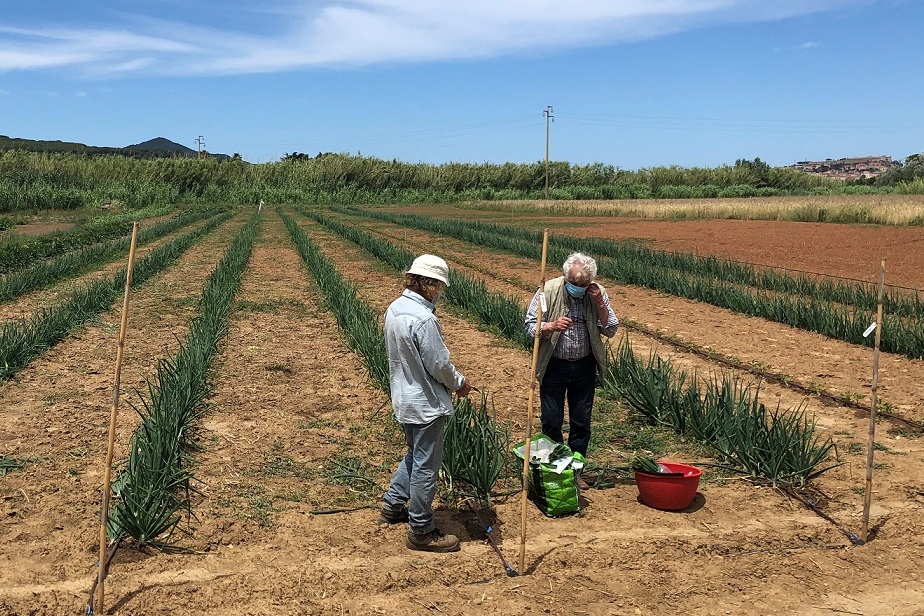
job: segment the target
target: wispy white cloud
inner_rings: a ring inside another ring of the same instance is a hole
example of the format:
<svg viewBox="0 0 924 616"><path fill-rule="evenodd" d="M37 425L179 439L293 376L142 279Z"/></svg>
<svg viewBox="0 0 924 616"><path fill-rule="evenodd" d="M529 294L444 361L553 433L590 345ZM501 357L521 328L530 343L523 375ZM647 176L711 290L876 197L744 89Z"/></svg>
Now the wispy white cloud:
<svg viewBox="0 0 924 616"><path fill-rule="evenodd" d="M800 49L809 49L813 48L818 47L822 44L819 42L814 41L810 41L804 43L799 46Z"/></svg>
<svg viewBox="0 0 924 616"><path fill-rule="evenodd" d="M245 31L239 13L230 21L228 12L245 10L219 6L185 20L167 20L154 15L100 15L99 19L117 20L111 26L95 24L91 29L62 23L28 27L0 22L0 71L72 68L87 74L219 74L275 72L311 67L357 67L387 63L419 63L459 59L488 58L520 53L546 52L557 49L635 41L722 23L776 20L843 7L857 0L697 0L507 0L328 0L309 2L278 0L263 4L259 30ZM212 24L224 22L236 24L225 29ZM152 10L164 4L152 3Z"/></svg>

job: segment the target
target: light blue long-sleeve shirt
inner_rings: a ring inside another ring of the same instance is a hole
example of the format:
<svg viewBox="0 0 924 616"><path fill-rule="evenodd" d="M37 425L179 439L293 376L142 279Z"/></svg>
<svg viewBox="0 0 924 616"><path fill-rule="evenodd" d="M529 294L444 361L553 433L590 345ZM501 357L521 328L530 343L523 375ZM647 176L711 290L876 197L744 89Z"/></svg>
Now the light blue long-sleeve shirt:
<svg viewBox="0 0 924 616"><path fill-rule="evenodd" d="M464 384L464 378L453 365L434 311L434 305L415 292L405 289L401 296L390 305L385 314L385 342L389 362L391 397L396 419L403 424L425 424L440 416L452 414L453 408L450 392L454 392Z"/></svg>

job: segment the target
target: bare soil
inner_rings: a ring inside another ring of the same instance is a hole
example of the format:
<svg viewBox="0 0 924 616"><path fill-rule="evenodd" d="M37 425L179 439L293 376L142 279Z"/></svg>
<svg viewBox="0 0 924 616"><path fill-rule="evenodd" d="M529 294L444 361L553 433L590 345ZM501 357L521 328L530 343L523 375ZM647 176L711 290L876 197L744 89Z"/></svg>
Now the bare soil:
<svg viewBox="0 0 924 616"><path fill-rule="evenodd" d="M384 394L370 384L361 359L348 348L276 215L267 209L217 367L210 407L197 434L195 518L181 525L183 552L169 554L121 549L106 584L108 614L678 614L832 614L907 615L924 613L918 565L924 552L924 449L920 438L885 422L880 425L872 511L874 530L870 543L855 548L838 528L778 491L707 470L693 505L680 513L646 508L631 481L583 492L584 515L550 519L528 504L524 567L519 562L521 508L518 495L496 502L496 532L505 556L522 575L508 578L470 511L439 501L438 524L463 540L460 553L441 555L408 551L401 526L378 527L376 502L403 452ZM24 469L0 477L0 614L82 614L95 569L100 484L118 315L116 310L57 346L0 390L0 455L33 459ZM816 378L825 387L869 394L869 351L782 326L639 289L615 287L604 280L620 316L802 379ZM127 404L140 400L131 390L151 375L157 359L172 354L194 309L198 290L232 238L228 226L187 254L178 266L147 285L134 300L123 380ZM447 343L460 370L493 395L498 412L522 430L527 406L529 355L441 307L439 313ZM844 465L818 479L824 509L854 532L860 529L867 421L855 411L767 383L761 395L786 407L803 402L825 434L837 440ZM714 243L740 258L792 267L792 246L815 244L818 265L845 270L863 242L879 243L878 229L856 226L857 244L818 242L841 225L806 226L800 241L786 222L761 227L762 254L752 253L753 231L737 233L738 253L722 220L716 222ZM491 288L528 299L537 264L391 225L361 223L416 252L428 250L485 279ZM317 225L298 220L367 302L380 312L398 294L400 275ZM921 417L924 363L888 356L883 358L881 395L909 415ZM717 370L718 365L629 331L640 353L651 348L697 370ZM658 244L677 241L677 222L647 223L625 234ZM357 458L367 482L340 482L338 474ZM119 430L117 460L123 457L133 419ZM337 514L314 514L319 508L371 506ZM598 231L577 220L567 233ZM669 457L685 460L685 449Z"/></svg>

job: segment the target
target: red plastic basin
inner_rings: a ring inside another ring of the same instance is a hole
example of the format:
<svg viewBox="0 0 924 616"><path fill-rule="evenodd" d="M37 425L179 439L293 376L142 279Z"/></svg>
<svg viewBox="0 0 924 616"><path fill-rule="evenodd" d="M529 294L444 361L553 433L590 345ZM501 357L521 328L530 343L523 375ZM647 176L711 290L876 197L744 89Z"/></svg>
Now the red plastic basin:
<svg viewBox="0 0 924 616"><path fill-rule="evenodd" d="M667 468L672 473L683 473L680 475L658 474L635 471L636 484L643 502L653 508L665 510L679 510L687 508L692 502L696 494L702 470L688 464L665 462L658 463Z"/></svg>

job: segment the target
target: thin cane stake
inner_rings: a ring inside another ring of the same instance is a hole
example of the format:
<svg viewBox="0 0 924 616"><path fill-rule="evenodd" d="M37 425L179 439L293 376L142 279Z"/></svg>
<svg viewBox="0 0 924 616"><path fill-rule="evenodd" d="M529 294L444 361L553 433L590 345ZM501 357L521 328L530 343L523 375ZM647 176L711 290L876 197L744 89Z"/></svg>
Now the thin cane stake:
<svg viewBox="0 0 924 616"><path fill-rule="evenodd" d="M535 392L537 384L536 370L538 361L538 355L543 312L540 300L537 310L536 329L534 338L530 376L530 385L526 421L526 429L521 497L521 525L519 563L519 570L525 574L525 555L528 485L530 465L531 434ZM549 231L547 227L544 231L541 258L541 269L539 290L544 294L548 240Z"/></svg>
<svg viewBox="0 0 924 616"><path fill-rule="evenodd" d="M885 267L885 258L881 262L878 290L878 298L872 374L871 399L871 407L869 423L869 432L863 517L861 536L864 543L868 540L868 531L872 489L872 483L875 437L875 427L878 398L878 380L879 352L882 327L883 300Z"/></svg>
<svg viewBox="0 0 924 616"><path fill-rule="evenodd" d="M114 451L114 444L117 414L119 404L121 368L127 325L128 308L139 222L134 222L133 227L127 269L115 368L113 397L110 415L107 452L104 470L104 479L102 491L102 502L100 536L99 568L97 589L98 593L97 614L104 614L104 584L107 567L107 534L111 479L111 470Z"/></svg>

